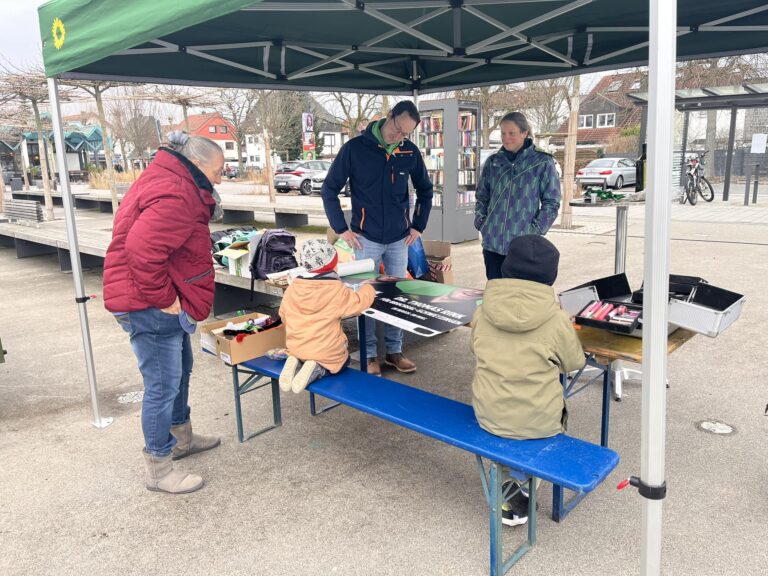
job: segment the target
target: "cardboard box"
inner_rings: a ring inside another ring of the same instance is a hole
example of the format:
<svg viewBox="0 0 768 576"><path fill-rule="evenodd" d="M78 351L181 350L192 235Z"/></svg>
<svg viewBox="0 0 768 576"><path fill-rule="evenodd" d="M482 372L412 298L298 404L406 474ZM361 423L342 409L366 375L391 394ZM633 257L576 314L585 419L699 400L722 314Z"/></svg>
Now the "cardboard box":
<svg viewBox="0 0 768 576"><path fill-rule="evenodd" d="M423 246L428 259L442 259L451 255L451 245L449 242L428 240L422 240Z"/></svg>
<svg viewBox="0 0 768 576"><path fill-rule="evenodd" d="M428 258L429 274L431 281L446 284L454 284L454 277L452 269L452 263L450 255L439 259Z"/></svg>
<svg viewBox="0 0 768 576"><path fill-rule="evenodd" d="M264 355L269 349L285 347L285 327L281 325L246 337L239 343L234 339L229 339L217 333L231 321L236 323L245 321L252 318L263 318L269 315L257 313L251 313L231 319L208 322L200 326L201 345L204 350L214 353L228 364L237 364Z"/></svg>

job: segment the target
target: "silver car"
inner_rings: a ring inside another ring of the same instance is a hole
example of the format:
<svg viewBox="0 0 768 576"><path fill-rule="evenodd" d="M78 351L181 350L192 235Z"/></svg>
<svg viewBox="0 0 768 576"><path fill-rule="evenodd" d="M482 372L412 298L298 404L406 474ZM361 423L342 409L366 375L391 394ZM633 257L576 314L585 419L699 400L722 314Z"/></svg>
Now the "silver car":
<svg viewBox="0 0 768 576"><path fill-rule="evenodd" d="M583 188L596 185L619 189L628 184L635 184L636 179L635 172L635 161L627 158L602 158L593 160L585 167L577 171L576 175L576 179L579 185Z"/></svg>
<svg viewBox="0 0 768 576"><path fill-rule="evenodd" d="M285 162L278 167L275 173L274 187L279 192L286 193L292 190L297 190L303 195L310 195L312 192L312 184L311 180L312 176L323 171L328 171L332 162L316 160L317 161L305 161Z"/></svg>
<svg viewBox="0 0 768 576"><path fill-rule="evenodd" d="M312 193L320 193L325 179L327 176L328 171L325 170L312 176ZM347 183L338 194L344 194L344 196L348 197L351 195L348 183Z"/></svg>

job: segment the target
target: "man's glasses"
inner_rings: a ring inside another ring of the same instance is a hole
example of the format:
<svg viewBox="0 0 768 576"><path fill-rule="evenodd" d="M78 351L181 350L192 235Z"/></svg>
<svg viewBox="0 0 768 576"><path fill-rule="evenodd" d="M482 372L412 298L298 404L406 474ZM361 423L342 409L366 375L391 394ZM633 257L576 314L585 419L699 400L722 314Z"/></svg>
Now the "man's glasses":
<svg viewBox="0 0 768 576"><path fill-rule="evenodd" d="M394 116L392 118L392 123L396 131L396 135L402 136L404 138L408 138L412 131L410 132L406 132L401 129L396 120Z"/></svg>

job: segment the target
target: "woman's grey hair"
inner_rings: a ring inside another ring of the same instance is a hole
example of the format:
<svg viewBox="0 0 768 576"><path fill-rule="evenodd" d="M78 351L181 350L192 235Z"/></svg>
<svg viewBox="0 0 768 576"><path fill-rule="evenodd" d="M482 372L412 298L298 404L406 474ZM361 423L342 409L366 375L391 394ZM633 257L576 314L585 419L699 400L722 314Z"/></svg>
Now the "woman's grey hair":
<svg viewBox="0 0 768 576"><path fill-rule="evenodd" d="M506 122L512 122L517 125L518 129L522 132L528 132L528 137L532 136L530 126L525 115L519 112L509 112L502 118L501 123Z"/></svg>
<svg viewBox="0 0 768 576"><path fill-rule="evenodd" d="M178 130L167 134L168 147L181 154L193 162L200 164L209 164L218 158L223 156L223 151L215 142L207 138L203 137L190 136L185 132Z"/></svg>

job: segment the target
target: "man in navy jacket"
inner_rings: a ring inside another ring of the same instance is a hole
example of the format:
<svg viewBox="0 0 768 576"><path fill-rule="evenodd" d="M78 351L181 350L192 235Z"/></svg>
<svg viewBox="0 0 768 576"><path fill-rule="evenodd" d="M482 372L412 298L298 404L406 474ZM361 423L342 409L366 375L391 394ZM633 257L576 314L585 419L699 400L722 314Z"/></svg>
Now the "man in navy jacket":
<svg viewBox="0 0 768 576"><path fill-rule="evenodd" d="M406 277L409 246L419 238L426 227L431 207L433 188L418 147L407 138L421 121L418 110L411 101L397 103L386 118L370 123L364 133L348 141L341 149L326 177L321 192L326 213L332 228L354 249L356 259L373 258L377 272L382 261L387 275ZM401 329L389 325L385 327L386 354L384 362L402 372L414 372L417 366L402 354L403 333ZM380 375L374 320L366 317L366 349L369 373ZM348 180L352 201L351 224L347 226L337 195ZM409 176L417 193L415 205L411 215L408 186Z"/></svg>

